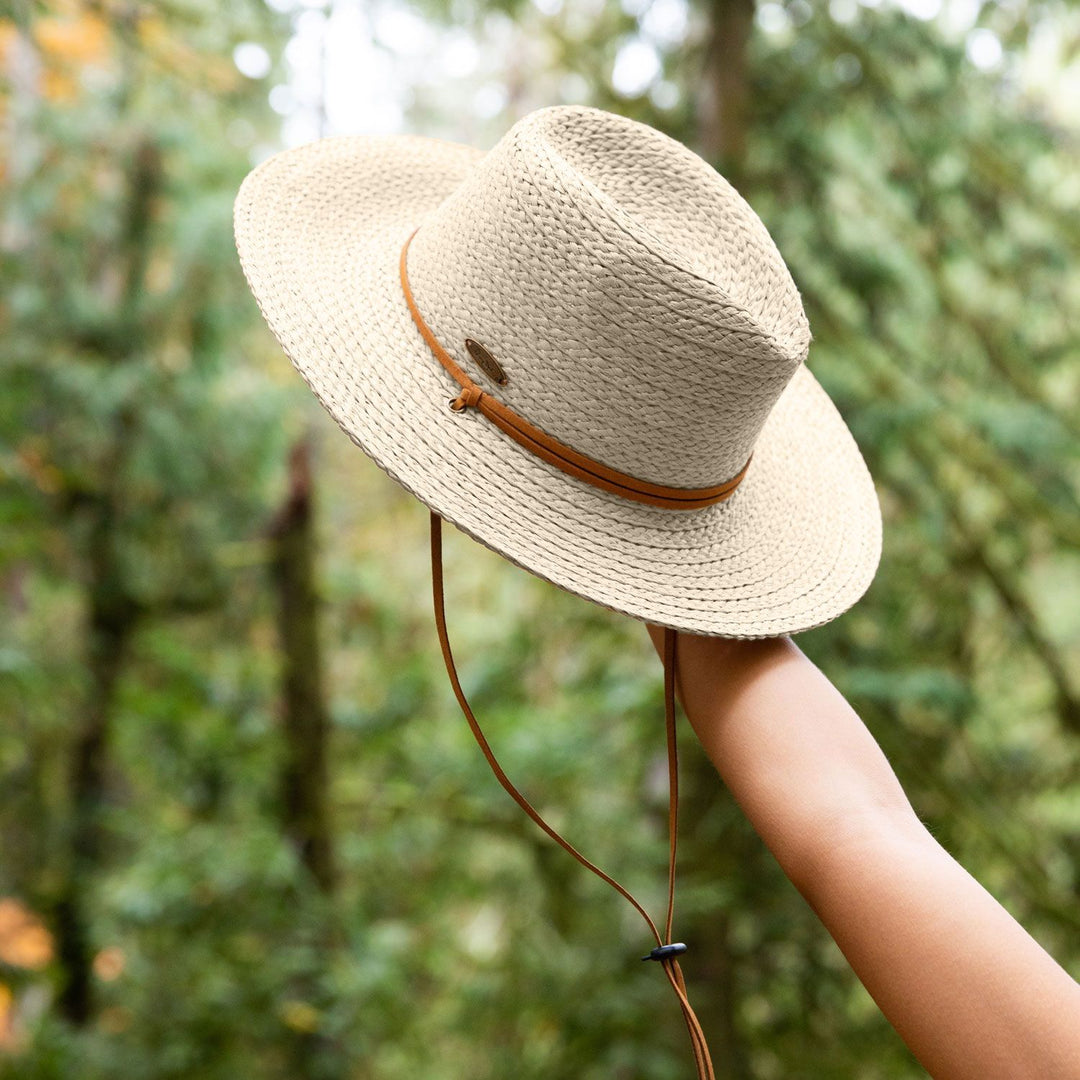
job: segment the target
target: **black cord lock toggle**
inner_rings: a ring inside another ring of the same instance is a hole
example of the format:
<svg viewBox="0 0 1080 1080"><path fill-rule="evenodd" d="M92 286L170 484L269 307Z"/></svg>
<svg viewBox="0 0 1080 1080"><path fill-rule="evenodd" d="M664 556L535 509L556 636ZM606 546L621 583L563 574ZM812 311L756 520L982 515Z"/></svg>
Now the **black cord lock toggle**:
<svg viewBox="0 0 1080 1080"><path fill-rule="evenodd" d="M687 945L683 943L672 943L654 948L648 955L641 958L643 961L652 960L662 961L669 958L682 954L688 951Z"/></svg>

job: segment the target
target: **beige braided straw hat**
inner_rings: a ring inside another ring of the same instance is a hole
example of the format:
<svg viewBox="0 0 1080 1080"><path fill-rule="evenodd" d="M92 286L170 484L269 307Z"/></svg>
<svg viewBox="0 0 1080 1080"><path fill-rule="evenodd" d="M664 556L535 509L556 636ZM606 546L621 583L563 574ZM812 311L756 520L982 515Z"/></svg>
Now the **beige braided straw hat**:
<svg viewBox="0 0 1080 1080"><path fill-rule="evenodd" d="M595 108L554 106L522 117L490 151L416 135L331 137L277 154L252 171L235 200L236 241L247 280L272 331L327 410L363 451L430 509L435 616L446 666L459 702L500 783L547 833L638 908L658 944L645 959L658 960L680 1001L701 1079L714 1076L710 1056L676 960L686 946L671 941L678 803L674 695L677 631L748 638L797 633L836 618L863 595L877 570L882 523L872 478L843 419L805 364L811 335L796 286L762 222L726 180L688 148L650 127ZM630 893L579 853L545 822L502 772L460 688L446 633L442 583L441 518L529 572L603 606L662 627L670 790L668 911L664 937Z"/></svg>
<svg viewBox="0 0 1080 1080"><path fill-rule="evenodd" d="M876 571L882 541L880 512L871 476L843 420L804 362L811 337L796 286L763 224L733 188L693 151L650 127L598 109L556 106L538 110L519 120L489 152L422 136L346 136L323 139L273 156L247 177L236 202L236 238L243 266L264 316L291 359L334 419L390 476L465 533L527 570L573 593L638 619L695 633L747 638L796 633L832 620L861 598ZM741 483L728 499L678 513L599 488L535 455L473 407L451 412L447 400L462 387L431 352L403 297L399 265L403 244L420 225L408 251L408 281L424 321L473 382L543 432L610 468L657 485L699 489L729 481L754 454ZM492 380L463 344L468 337L483 345L505 373L505 383Z"/></svg>

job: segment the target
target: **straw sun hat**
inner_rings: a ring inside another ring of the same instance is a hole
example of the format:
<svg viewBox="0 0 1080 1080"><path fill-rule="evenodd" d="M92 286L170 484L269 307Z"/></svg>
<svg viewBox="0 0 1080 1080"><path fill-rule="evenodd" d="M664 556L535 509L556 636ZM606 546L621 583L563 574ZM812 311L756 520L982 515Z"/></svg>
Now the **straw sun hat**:
<svg viewBox="0 0 1080 1080"><path fill-rule="evenodd" d="M717 172L688 148L648 126L598 109L554 106L533 112L516 123L490 151L416 135L331 137L277 154L252 171L236 199L236 236L242 263L264 316L290 358L335 420L385 472L460 530L527 570L589 600L644 621L697 633L746 638L796 633L832 620L861 598L877 568L881 539L880 513L871 477L843 419L804 363L811 335L796 286L759 217ZM418 228L407 254L408 283L423 320L473 383L546 434L612 469L658 485L699 489L729 481L753 455L738 488L724 501L676 512L594 486L527 450L477 408L449 409L448 400L462 389L427 344L403 296L399 265L403 243ZM467 337L483 346L506 375L501 383L490 377L464 345Z"/></svg>
<svg viewBox="0 0 1080 1080"><path fill-rule="evenodd" d="M376 463L430 509L436 618L447 667L459 702L502 784L550 835L637 905L654 932L662 965L682 1004L700 1077L712 1076L707 1048L688 1002L670 938L675 842L674 672L676 631L745 638L797 633L833 620L862 597L877 570L882 522L872 479L846 423L805 364L811 335L797 288L764 225L731 185L690 149L646 125L591 107L554 106L526 114L489 150L413 135L329 137L276 155L252 170L236 199L235 228L241 263L263 315L290 358L333 418ZM597 604L665 628L664 667L672 803L667 944L635 900L549 828L499 769L460 690L444 627L440 525L444 518L512 563Z"/></svg>

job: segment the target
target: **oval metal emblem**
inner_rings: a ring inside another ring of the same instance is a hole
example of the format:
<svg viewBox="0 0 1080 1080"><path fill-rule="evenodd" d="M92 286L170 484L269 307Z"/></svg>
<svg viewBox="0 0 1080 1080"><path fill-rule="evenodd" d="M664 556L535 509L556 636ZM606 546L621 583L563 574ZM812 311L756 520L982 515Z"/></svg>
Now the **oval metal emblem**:
<svg viewBox="0 0 1080 1080"><path fill-rule="evenodd" d="M493 381L500 385L505 385L508 381L506 374L496 359L483 345L471 338L466 338L465 343L467 350L478 365Z"/></svg>

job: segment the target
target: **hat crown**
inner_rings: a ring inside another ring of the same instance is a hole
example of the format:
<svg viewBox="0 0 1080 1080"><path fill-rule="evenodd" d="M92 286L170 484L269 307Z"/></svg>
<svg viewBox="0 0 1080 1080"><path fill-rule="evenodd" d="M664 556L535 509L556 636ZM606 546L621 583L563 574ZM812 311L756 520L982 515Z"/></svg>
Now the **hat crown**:
<svg viewBox="0 0 1080 1080"><path fill-rule="evenodd" d="M811 336L797 287L761 220L724 178L684 145L648 126L589 106L554 106L529 113L477 162L463 182L424 220L409 249L409 277L419 310L441 343L476 383L546 433L614 469L655 483L692 488L720 483L739 472L777 399L805 357ZM465 345L466 338L481 343L506 375L498 385ZM458 389L447 374L448 394Z"/></svg>

